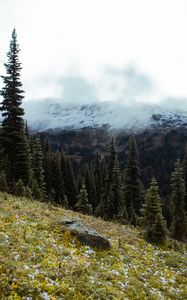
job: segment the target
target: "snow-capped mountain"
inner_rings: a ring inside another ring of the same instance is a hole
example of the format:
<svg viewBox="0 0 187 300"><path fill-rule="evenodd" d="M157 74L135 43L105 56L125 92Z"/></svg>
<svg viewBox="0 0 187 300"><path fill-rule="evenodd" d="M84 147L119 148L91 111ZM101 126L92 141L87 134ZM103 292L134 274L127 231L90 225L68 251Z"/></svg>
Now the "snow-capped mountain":
<svg viewBox="0 0 187 300"><path fill-rule="evenodd" d="M105 126L110 129L117 129L134 130L138 131L147 128L162 127L166 128L186 126L187 128L187 111L176 111L176 109L169 109L163 106L148 104L134 104L130 106L126 106L120 103L106 101L93 104L65 104L53 101L48 99L49 100L35 101L25 101L24 106L29 126L34 130L45 131L51 129L79 129L87 127L92 127L96 128Z"/></svg>

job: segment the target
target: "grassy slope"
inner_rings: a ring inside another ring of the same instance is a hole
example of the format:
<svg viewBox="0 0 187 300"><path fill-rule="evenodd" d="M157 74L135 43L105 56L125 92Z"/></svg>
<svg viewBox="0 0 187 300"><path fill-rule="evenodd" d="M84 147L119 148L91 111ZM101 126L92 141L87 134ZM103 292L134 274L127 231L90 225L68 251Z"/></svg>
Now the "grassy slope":
<svg viewBox="0 0 187 300"><path fill-rule="evenodd" d="M127 226L123 226L82 215L43 203L15 198L10 196L6 199L5 195L0 194L0 299L60 299L64 300L77 299L81 300L96 299L104 300L117 299L187 299L187 254L183 248L177 251L167 248L163 249L146 243L140 236L138 231ZM100 232L110 238L113 246L110 251L100 251L81 245L68 234L62 234L60 222L64 216L80 218Z"/></svg>

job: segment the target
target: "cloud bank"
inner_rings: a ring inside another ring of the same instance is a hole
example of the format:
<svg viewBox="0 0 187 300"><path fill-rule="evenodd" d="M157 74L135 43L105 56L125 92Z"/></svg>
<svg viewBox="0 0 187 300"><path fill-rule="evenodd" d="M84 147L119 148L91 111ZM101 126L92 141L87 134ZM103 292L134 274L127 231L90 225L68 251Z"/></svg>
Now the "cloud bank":
<svg viewBox="0 0 187 300"><path fill-rule="evenodd" d="M74 74L72 73L59 78L57 77L52 79L48 77L39 79L34 82L32 87L33 91L29 100L38 100L44 98L51 98L58 102L79 104L94 103L100 101L114 101L126 104L130 104L134 102L142 102L146 101L148 97L153 100L155 96L155 85L152 79L138 70L135 66L129 65L124 68L117 68L113 66L107 66L103 67L98 75L98 77L93 80L89 80L81 74ZM40 93L36 93L38 86L40 90Z"/></svg>

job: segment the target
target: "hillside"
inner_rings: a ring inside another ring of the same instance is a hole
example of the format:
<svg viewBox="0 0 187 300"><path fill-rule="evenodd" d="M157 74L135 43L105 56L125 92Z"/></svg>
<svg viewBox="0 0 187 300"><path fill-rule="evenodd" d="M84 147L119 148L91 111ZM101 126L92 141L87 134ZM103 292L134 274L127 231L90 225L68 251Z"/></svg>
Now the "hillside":
<svg viewBox="0 0 187 300"><path fill-rule="evenodd" d="M187 253L182 244L175 244L175 248L170 241L163 249L146 243L142 238L139 231L131 227L108 222L88 216L86 216L44 203L2 195L0 197L0 299L46 299L62 299L66 300L75 299L79 300L96 299L104 300L109 299L187 299ZM61 225L63 217L70 217L79 218L102 234L109 238L112 244L112 250L98 250L82 245L67 233L62 234Z"/></svg>

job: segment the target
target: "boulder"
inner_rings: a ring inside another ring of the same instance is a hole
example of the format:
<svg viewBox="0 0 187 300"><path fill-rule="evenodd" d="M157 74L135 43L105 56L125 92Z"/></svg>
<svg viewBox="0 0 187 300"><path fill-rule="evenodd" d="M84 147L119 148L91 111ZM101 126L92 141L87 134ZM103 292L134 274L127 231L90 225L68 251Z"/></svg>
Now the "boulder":
<svg viewBox="0 0 187 300"><path fill-rule="evenodd" d="M111 245L108 239L103 236L93 229L85 225L81 220L77 219L64 219L62 223L63 227L62 228L63 231L68 231L73 235L80 241L84 244L101 249L110 249L111 247Z"/></svg>

